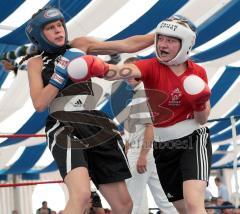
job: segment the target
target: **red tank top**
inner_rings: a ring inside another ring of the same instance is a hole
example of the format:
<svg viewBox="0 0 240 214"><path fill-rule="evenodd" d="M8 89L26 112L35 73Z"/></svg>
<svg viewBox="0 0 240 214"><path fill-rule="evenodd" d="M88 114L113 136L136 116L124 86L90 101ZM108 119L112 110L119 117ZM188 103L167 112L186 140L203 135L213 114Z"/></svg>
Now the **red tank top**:
<svg viewBox="0 0 240 214"><path fill-rule="evenodd" d="M151 59L143 60L136 61L135 64L141 72L142 76L141 78L144 84L146 92L153 116L154 127L165 127L173 125L184 120L193 118L193 110L191 106L183 95L182 91L180 89L181 79L185 76L193 74L197 75L203 79L206 83L208 82L206 72L204 68L189 60L187 69L182 75L178 76L167 66L158 62L156 58Z"/></svg>

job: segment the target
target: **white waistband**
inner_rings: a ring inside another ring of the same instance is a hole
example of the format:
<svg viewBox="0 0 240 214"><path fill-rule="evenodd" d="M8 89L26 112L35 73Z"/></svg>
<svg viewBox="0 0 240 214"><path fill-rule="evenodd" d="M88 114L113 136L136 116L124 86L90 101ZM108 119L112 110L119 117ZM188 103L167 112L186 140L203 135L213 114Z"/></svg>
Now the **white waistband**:
<svg viewBox="0 0 240 214"><path fill-rule="evenodd" d="M191 120L185 120L177 123L171 126L167 127L154 127L154 140L158 142L162 142L176 139L181 138L190 134L194 131L200 128L200 124L195 120L193 119L189 119Z"/></svg>

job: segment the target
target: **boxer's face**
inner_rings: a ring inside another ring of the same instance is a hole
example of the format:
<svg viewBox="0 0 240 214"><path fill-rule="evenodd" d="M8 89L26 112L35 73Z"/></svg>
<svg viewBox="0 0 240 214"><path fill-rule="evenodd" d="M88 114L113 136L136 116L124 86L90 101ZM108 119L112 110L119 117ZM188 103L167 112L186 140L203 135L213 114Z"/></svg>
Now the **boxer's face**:
<svg viewBox="0 0 240 214"><path fill-rule="evenodd" d="M43 33L48 40L53 43L59 46L63 46L65 43L65 30L63 25L61 21L59 19L58 21L52 22L44 26L43 31Z"/></svg>
<svg viewBox="0 0 240 214"><path fill-rule="evenodd" d="M157 46L157 51L160 58L162 62L167 62L173 59L178 53L181 47L181 40L177 38L168 36L160 35L158 35Z"/></svg>

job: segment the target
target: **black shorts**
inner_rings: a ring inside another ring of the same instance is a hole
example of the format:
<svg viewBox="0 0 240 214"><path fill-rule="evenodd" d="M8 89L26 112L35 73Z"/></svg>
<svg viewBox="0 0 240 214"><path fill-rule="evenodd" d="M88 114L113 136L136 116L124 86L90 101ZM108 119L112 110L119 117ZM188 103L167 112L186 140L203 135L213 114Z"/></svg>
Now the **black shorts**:
<svg viewBox="0 0 240 214"><path fill-rule="evenodd" d="M92 180L97 187L101 184L105 184L110 183L121 181L131 177L127 160L124 150L124 145L120 136L118 135L110 139L105 143L92 148L86 149L71 148L71 144L66 148L61 147L57 136L62 133L65 128L64 124L57 121L52 121L47 124L46 131L49 148L56 162L61 175L63 179L64 179L68 172L78 167L86 167ZM95 130L88 130L88 135L92 132L93 135ZM86 125L84 131L86 135Z"/></svg>
<svg viewBox="0 0 240 214"><path fill-rule="evenodd" d="M160 182L167 197L170 202L172 202L183 199L183 182L187 180L201 180L208 181L210 172L212 153L209 131L207 127L204 127L194 131L191 135L178 139L165 142L154 142L153 146L154 150L154 156L158 174Z"/></svg>

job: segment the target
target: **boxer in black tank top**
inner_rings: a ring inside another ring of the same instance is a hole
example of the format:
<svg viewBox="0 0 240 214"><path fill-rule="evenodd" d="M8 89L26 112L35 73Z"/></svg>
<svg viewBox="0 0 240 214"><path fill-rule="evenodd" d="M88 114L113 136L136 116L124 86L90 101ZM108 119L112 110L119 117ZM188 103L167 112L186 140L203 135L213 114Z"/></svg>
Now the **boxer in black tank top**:
<svg viewBox="0 0 240 214"><path fill-rule="evenodd" d="M83 213L90 199L90 178L93 180L111 207L114 214L131 214L132 202L124 180L131 176L129 170L122 141L119 135L115 133L109 140L95 147L82 149L76 148L74 143L87 138L90 136L95 136L102 137L98 124L101 120L106 122L105 126L114 129L111 121L107 118L105 114L99 111L89 109L80 112L75 110L67 112L64 108L61 108L61 114L68 114L72 116L72 120L76 119L74 116L76 112L80 121L82 117L87 115L86 119L91 120L91 124L89 125L68 121L59 120L56 114L55 108L63 107L61 102L53 108L51 108L56 101L63 98L70 91L68 87L75 87L69 79L68 81L68 76L60 77L60 83L56 77L55 63L58 57L63 54L69 48L67 35L67 31L62 13L57 8L44 8L36 13L29 21L26 28L26 33L30 41L38 48L40 55L32 57L28 60L28 69L30 92L33 104L37 111L42 111L50 106L50 114L46 122L46 132L49 147L57 164L62 177L68 189L69 195L69 199L64 210L64 214L76 214ZM107 42L102 42L86 37L80 37L75 39L69 43L71 47L77 48L88 54L111 54L123 52L128 53L141 50L153 44L154 39L154 35L143 35L141 36L135 36L122 40ZM78 84L77 88L82 89L83 95L79 92L80 99L86 95L95 97L92 90L92 83L86 83ZM99 138L94 137L92 143ZM96 127L93 123L96 122ZM77 137L77 140L72 140Z"/></svg>
<svg viewBox="0 0 240 214"><path fill-rule="evenodd" d="M46 126L46 131L48 139L49 147L59 168L61 174L64 180L67 173L73 169L82 166L87 167L89 171L90 176L93 181L97 186L102 183L118 181L120 179L127 178L131 175L129 174L125 154L119 151L124 151L124 147L120 136L114 136L106 143L90 149L84 149L72 148L72 151L70 146L60 146L67 142L57 142L63 138L57 138L61 133L68 134L69 127L72 127L73 132L76 134L76 137L83 138L88 137L95 134L99 131L98 127L90 126L83 124L79 123L75 124L70 122L62 122L57 120L53 117L50 114L47 119ZM44 52L41 54L43 61L43 65L42 76L43 82L46 87L53 73L54 69L54 65L55 61L59 55L57 54L49 54ZM93 93L91 85L91 82L77 83L81 85L80 90L82 90L83 95L87 93L87 94L92 95ZM107 168L112 169L112 173L105 174L104 167L97 167L99 162L104 162L100 156L104 156L109 161L104 164L110 165ZM96 117L106 117L106 115L102 112L94 110L90 111L86 110L84 112L92 115ZM124 172L119 179L118 177L111 178L106 177L111 176L115 174L115 170ZM66 87L68 87L73 84L71 80L68 80ZM71 158L67 156L70 149L71 151ZM64 89L59 92L58 96L62 96L61 94ZM110 151L110 159L106 157ZM119 160L116 167L116 158ZM98 178L93 174L99 174ZM81 117L80 113L78 117ZM97 151L97 153L93 152Z"/></svg>

